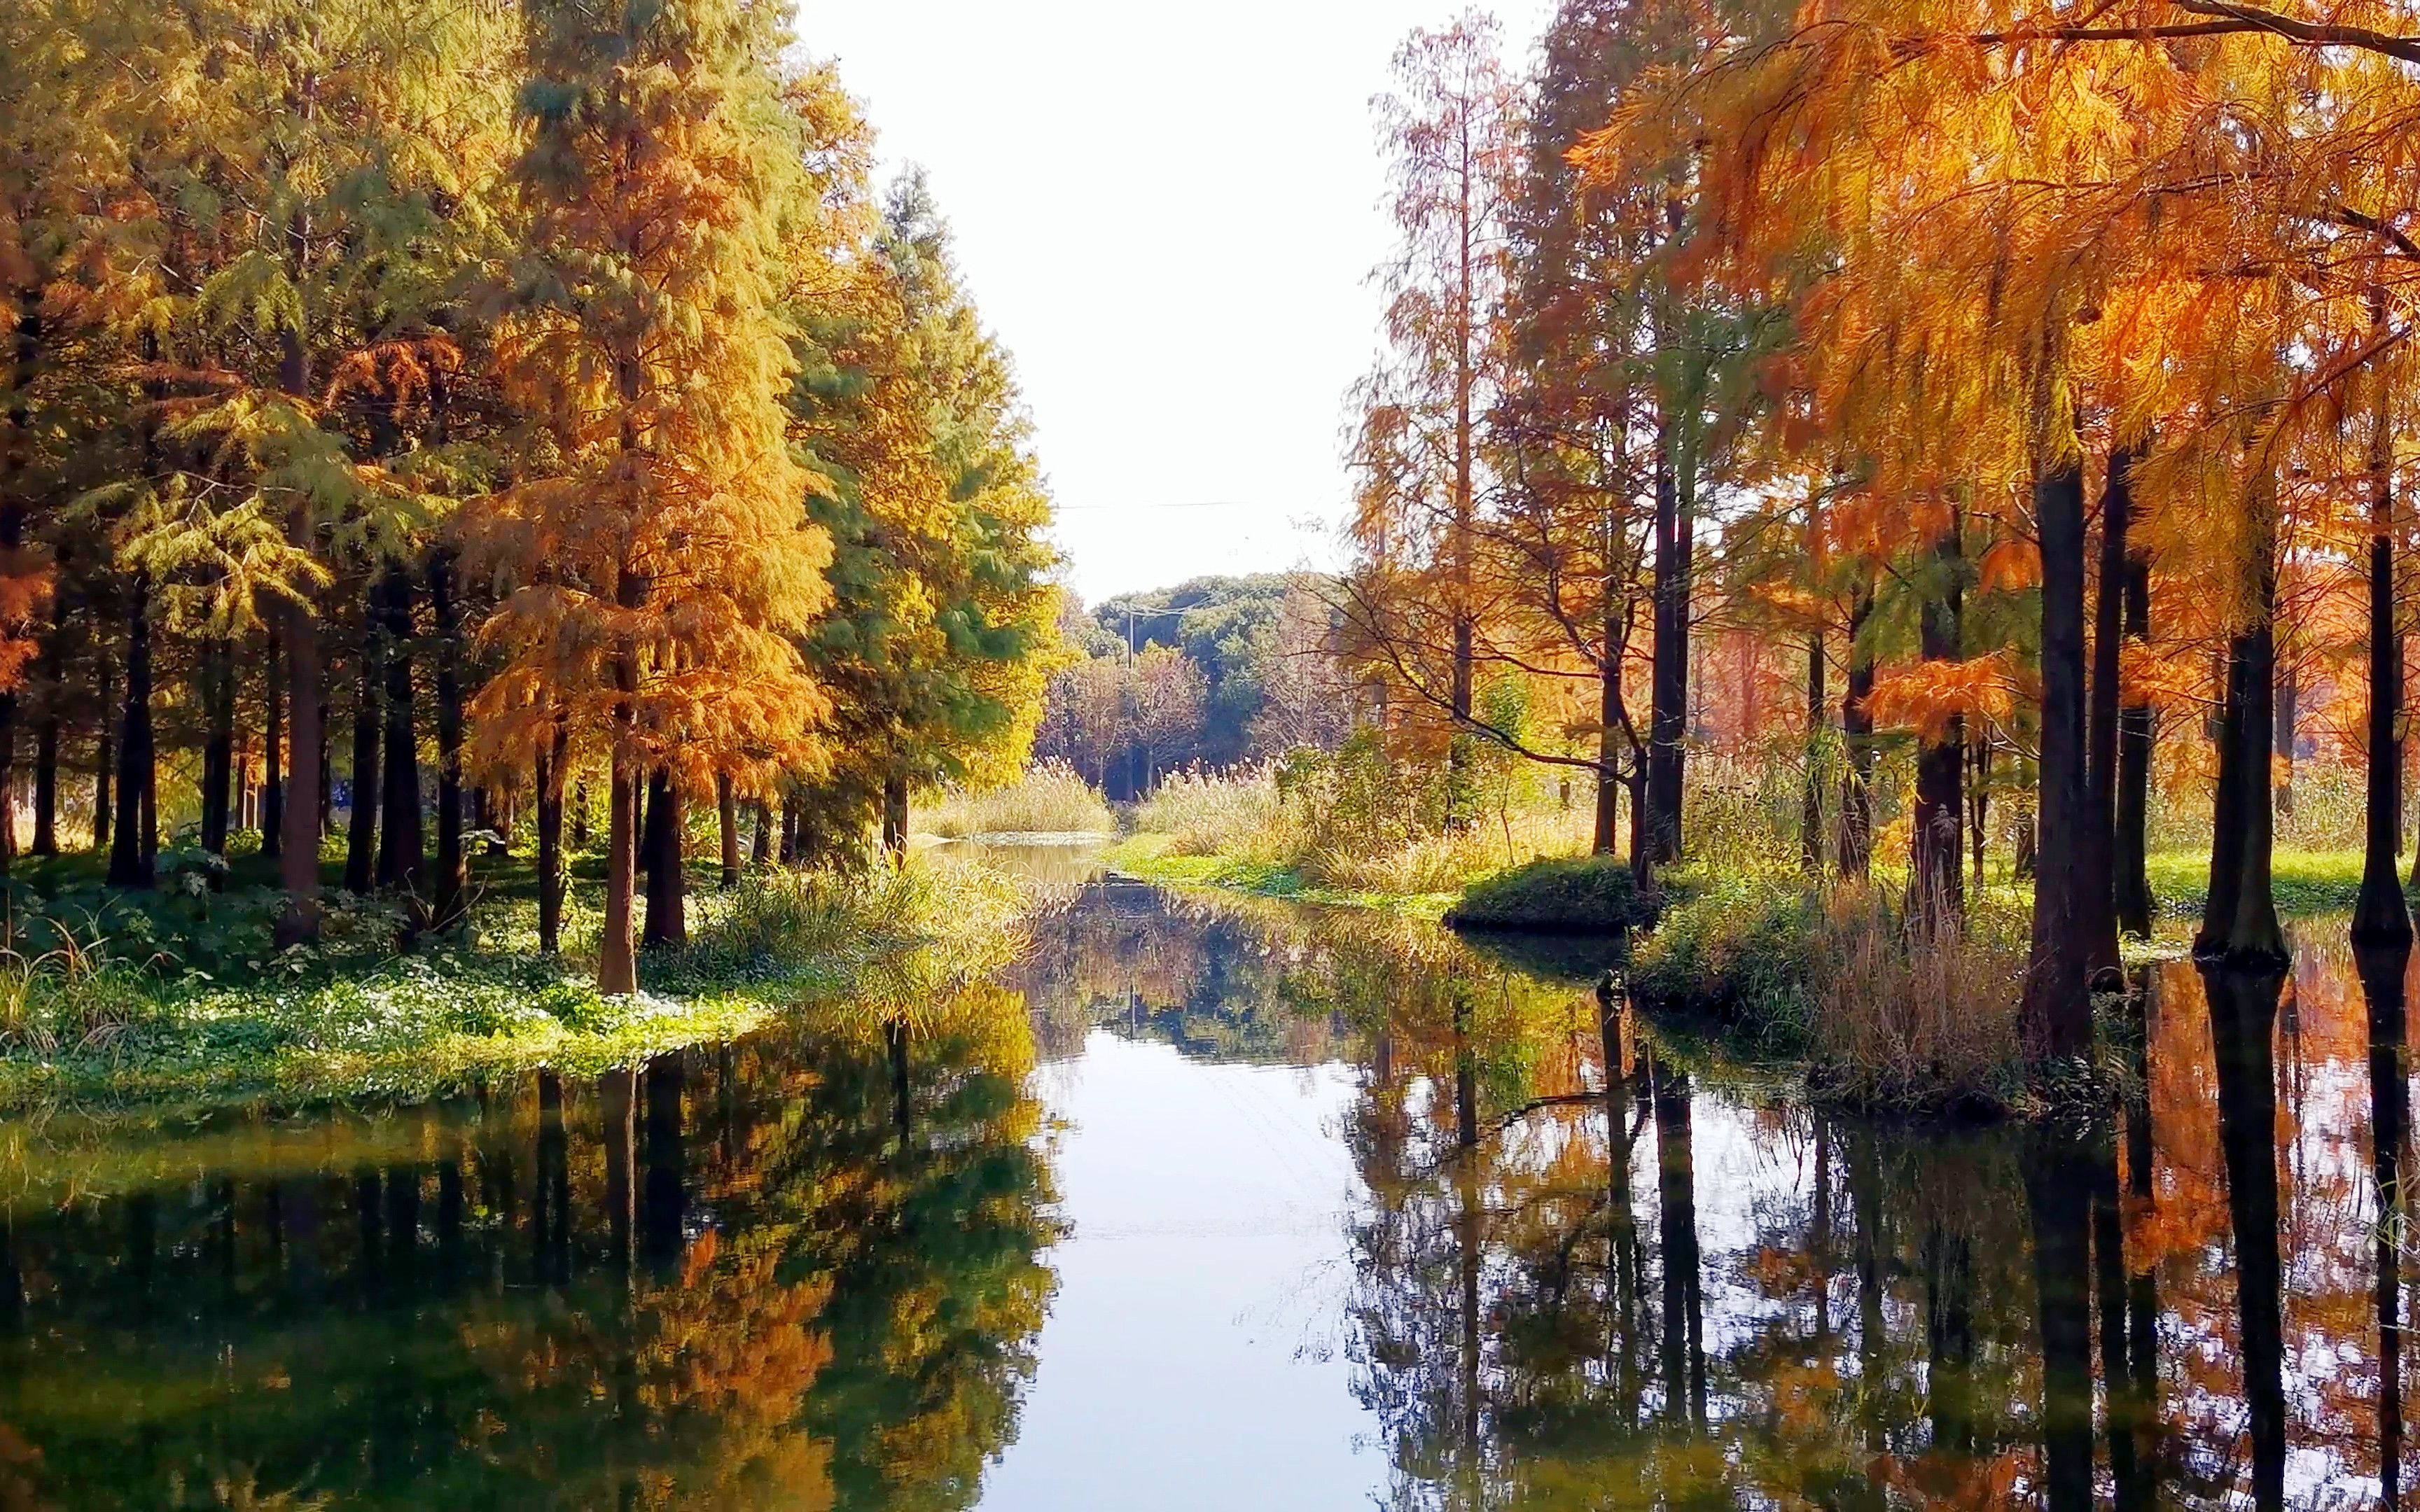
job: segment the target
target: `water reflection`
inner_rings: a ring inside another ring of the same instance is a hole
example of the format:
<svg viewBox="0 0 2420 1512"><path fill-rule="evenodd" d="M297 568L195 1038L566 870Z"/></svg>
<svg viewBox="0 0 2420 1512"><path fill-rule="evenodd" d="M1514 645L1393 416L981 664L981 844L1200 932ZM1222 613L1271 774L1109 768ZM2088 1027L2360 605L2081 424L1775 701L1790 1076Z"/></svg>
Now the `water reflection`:
<svg viewBox="0 0 2420 1512"><path fill-rule="evenodd" d="M1251 1456L1271 1504L1404 1508L2401 1506L2405 1499L2403 1247L2412 1140L2411 951L2354 954L2316 932L2285 975L2140 967L2114 1025L2125 1094L2102 1119L2027 1129L1916 1127L1811 1111L1597 986L1601 957L1512 955L1374 915L1187 899L1115 883L1069 894L1009 979L904 1031L770 1034L588 1079L541 1074L426 1109L236 1122L142 1135L54 1123L0 1128L0 1503L59 1505L408 1504L955 1506L997 1503L1145 1506L1215 1494L1103 1438L1080 1404L1112 1400L1176 1443L1218 1427L1211 1457ZM1220 1396L1218 1343L1275 1333L1286 1394ZM1058 1172L1103 1206L1061 1212Z"/></svg>
<svg viewBox="0 0 2420 1512"><path fill-rule="evenodd" d="M937 1038L921 1046L915 1142L894 1138L892 1068L881 1047L773 1034L581 1081L543 1072L449 1105L321 1125L303 1151L291 1120L124 1142L122 1162L87 1148L21 1149L8 1231L9 1336L0 1347L1 1496L13 1505L970 1505L985 1461L1009 1442L1051 1280L1038 1256L1053 1233L1022 1067ZM175 1180L153 1176L181 1145L210 1153Z"/></svg>

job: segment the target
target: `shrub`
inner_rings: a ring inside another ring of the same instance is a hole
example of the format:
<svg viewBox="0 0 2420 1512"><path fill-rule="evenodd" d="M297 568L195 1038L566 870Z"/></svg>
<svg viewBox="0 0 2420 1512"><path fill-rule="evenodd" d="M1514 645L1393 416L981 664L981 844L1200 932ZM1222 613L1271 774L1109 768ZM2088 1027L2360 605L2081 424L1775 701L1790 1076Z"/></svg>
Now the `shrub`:
<svg viewBox="0 0 2420 1512"><path fill-rule="evenodd" d="M1653 911L1635 887L1630 867L1610 857L1590 856L1540 860L1473 882L1444 919L1451 926L1607 933L1652 922Z"/></svg>
<svg viewBox="0 0 2420 1512"><path fill-rule="evenodd" d="M1138 828L1169 837L1168 852L1174 855L1226 856L1244 860L1293 864L1300 856L1304 841L1293 827L1293 815L1275 768L1263 767L1223 772L1183 770L1167 777L1135 811Z"/></svg>
<svg viewBox="0 0 2420 1512"><path fill-rule="evenodd" d="M1650 1007L1714 1013L1753 1031L1769 1049L1794 1054L1805 1047L1812 1015L1815 931L1820 908L1801 878L1778 872L1748 872L1709 875L1691 873L1674 877L1678 901L1668 903L1657 927L1635 947L1628 976L1632 990Z"/></svg>
<svg viewBox="0 0 2420 1512"><path fill-rule="evenodd" d="M2008 1107L2022 1091L2020 1016L2030 922L2014 903L1988 899L1975 905L1962 930L1942 933L1913 926L1880 887L1841 887L1826 902L1814 945L1816 992L1811 1050L1826 1090L1854 1101L1876 1105Z"/></svg>

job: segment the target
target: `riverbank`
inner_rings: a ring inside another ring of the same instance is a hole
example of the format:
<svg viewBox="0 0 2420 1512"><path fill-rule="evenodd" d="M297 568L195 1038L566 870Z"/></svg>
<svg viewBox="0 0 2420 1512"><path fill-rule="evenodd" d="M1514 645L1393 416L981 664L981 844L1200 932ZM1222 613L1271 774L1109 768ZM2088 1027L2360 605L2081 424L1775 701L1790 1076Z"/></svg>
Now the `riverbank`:
<svg viewBox="0 0 2420 1512"><path fill-rule="evenodd" d="M690 945L643 955L639 995L601 997L587 975L602 902L596 866L574 867L560 958L536 952L534 878L501 857L475 872L472 927L459 936L396 950L397 911L373 899L334 905L322 945L278 952L268 946L278 895L233 877L222 892L168 882L151 898L125 898L85 888L76 857L27 869L9 885L17 947L0 954L0 1112L57 1103L102 1108L258 1102L292 1106L340 1099L420 1100L487 1078L542 1067L584 1075L691 1044L732 1040L782 1012L915 1016L920 1006L1014 958L1022 897L1013 882L978 865L933 863L856 878L759 871L727 890L703 872L690 897Z"/></svg>

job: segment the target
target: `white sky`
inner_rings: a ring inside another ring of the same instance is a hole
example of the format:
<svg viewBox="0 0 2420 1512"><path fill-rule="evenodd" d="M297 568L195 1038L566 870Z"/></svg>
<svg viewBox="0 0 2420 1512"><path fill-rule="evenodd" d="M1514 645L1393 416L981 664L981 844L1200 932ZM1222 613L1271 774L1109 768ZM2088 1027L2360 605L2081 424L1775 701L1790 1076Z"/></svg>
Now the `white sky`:
<svg viewBox="0 0 2420 1512"><path fill-rule="evenodd" d="M799 31L808 52L838 59L843 84L867 106L885 166L922 162L955 234L959 260L986 322L1013 355L1061 517L1056 534L1074 587L1087 601L1205 574L1333 564L1346 489L1339 440L1344 393L1375 354L1380 297L1366 276L1390 245L1370 98L1386 86L1388 57L1413 25L1443 25L1463 8L1450 0L1233 0L1213 7L1116 0L800 0ZM1552 0L1498 0L1509 59L1525 68Z"/></svg>

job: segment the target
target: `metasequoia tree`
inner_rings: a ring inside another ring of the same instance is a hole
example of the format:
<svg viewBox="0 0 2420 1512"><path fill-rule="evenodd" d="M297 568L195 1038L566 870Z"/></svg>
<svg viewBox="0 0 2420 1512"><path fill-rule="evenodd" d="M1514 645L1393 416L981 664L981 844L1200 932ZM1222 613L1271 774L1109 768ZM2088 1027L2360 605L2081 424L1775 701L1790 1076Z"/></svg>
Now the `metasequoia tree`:
<svg viewBox="0 0 2420 1512"><path fill-rule="evenodd" d="M826 704L796 642L824 601L830 539L804 517L809 478L789 452L785 398L794 362L779 296L785 218L801 212L799 134L781 106L772 71L786 38L769 8L719 0L590 7L540 2L527 7L529 144L514 172L529 226L495 340L508 392L544 422L551 462L475 505L471 538L510 585L481 632L503 664L473 702L482 751L497 761L569 748L599 752L609 767L608 867L598 985L613 994L635 990L631 907L641 790L652 776L702 792L721 770L759 781L775 769L813 769L819 752L809 727Z"/></svg>

